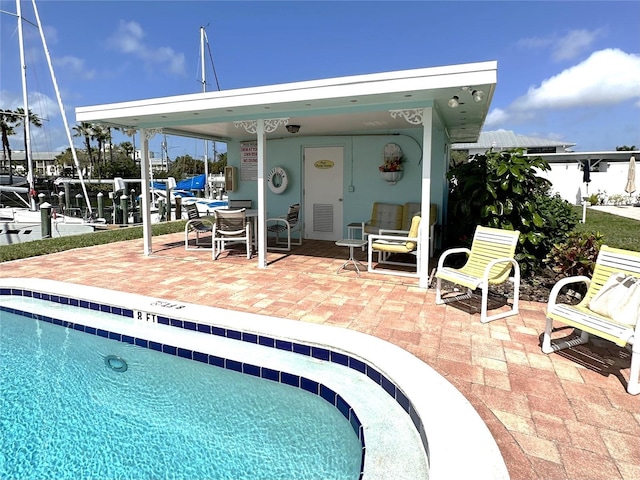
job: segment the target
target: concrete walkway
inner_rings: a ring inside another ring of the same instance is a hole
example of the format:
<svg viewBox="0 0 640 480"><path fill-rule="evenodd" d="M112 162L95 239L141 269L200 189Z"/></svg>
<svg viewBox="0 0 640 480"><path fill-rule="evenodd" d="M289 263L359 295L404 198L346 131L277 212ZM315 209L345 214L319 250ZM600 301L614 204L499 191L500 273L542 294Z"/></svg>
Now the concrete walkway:
<svg viewBox="0 0 640 480"><path fill-rule="evenodd" d="M0 264L0 277L39 277L236 310L276 316L308 322L338 326L376 336L400 346L433 367L462 392L479 413L496 439L513 480L640 480L640 397L625 393L630 365L629 351L601 340L547 356L540 351L540 338L545 326L545 303L521 302L520 314L482 325L478 313L469 313L452 304L436 307L434 290L418 288L416 279L363 273L359 279L353 271L335 272L347 257L349 251L330 242L308 241L287 255L268 253L269 268L258 270L255 258L249 261L240 253L212 261L210 251L185 251L182 233L154 238L154 255L143 257L142 240L92 247ZM464 434L464 425L457 425L452 417L452 426ZM365 261L365 252L356 251L357 259Z"/></svg>

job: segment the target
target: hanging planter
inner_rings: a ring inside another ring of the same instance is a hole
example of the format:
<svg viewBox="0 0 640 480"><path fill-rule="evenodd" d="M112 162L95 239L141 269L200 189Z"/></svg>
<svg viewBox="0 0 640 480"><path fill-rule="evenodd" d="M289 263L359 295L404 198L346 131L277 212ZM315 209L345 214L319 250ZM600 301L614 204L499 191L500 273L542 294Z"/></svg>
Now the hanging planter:
<svg viewBox="0 0 640 480"><path fill-rule="evenodd" d="M383 150L383 164L378 167L382 178L384 180L390 184L394 184L402 177L402 169L401 165L404 159L402 151L398 145L393 143L388 143Z"/></svg>
<svg viewBox="0 0 640 480"><path fill-rule="evenodd" d="M382 178L382 179L391 184L394 184L401 178L402 174L402 170L398 170L394 171L381 171L380 174Z"/></svg>

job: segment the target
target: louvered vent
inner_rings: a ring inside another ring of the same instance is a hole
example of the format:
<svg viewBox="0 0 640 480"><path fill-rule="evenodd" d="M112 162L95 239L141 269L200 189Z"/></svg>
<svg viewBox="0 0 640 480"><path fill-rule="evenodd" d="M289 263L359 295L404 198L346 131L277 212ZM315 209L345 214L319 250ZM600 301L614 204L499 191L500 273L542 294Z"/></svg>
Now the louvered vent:
<svg viewBox="0 0 640 480"><path fill-rule="evenodd" d="M313 204L313 232L320 232L333 233L333 205L329 204Z"/></svg>

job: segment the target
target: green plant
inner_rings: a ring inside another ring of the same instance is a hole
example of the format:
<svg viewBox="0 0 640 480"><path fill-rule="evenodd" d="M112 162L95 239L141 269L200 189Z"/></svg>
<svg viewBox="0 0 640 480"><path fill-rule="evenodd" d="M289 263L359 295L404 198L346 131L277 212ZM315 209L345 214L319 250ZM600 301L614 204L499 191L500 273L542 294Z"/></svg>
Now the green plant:
<svg viewBox="0 0 640 480"><path fill-rule="evenodd" d="M592 205L598 205L599 203L599 195L596 193L592 193L587 199L587 201Z"/></svg>
<svg viewBox="0 0 640 480"><path fill-rule="evenodd" d="M603 242L603 235L598 232L580 232L574 231L568 235L566 239L562 242L554 245L545 260L545 262L557 278L581 275L588 276L592 275L599 250Z"/></svg>
<svg viewBox="0 0 640 480"><path fill-rule="evenodd" d="M465 163L451 169L447 175L450 182L448 236L455 242L462 238L472 237L476 225L521 231L520 247L516 257L520 263L523 273L531 275L540 264L548 252L549 245L543 242L545 238L555 239L563 236L565 227L550 221L540 214L540 204L547 204L549 210L555 209L546 200L551 183L538 175L538 171L546 171L550 168L547 162L540 157L526 157L521 148L498 152L490 150L484 155L476 156L474 160Z"/></svg>

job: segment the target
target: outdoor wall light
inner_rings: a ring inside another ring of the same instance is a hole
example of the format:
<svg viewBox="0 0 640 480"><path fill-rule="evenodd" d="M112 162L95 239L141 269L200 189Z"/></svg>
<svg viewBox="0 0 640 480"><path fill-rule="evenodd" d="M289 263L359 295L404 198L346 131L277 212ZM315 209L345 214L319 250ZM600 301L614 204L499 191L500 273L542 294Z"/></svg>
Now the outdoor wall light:
<svg viewBox="0 0 640 480"><path fill-rule="evenodd" d="M288 132L293 134L298 133L300 129L300 125L287 125L286 128Z"/></svg>
<svg viewBox="0 0 640 480"><path fill-rule="evenodd" d="M459 97L457 96L453 96L448 102L449 107L453 108L457 108L459 105Z"/></svg>
<svg viewBox="0 0 640 480"><path fill-rule="evenodd" d="M481 102L484 96L484 92L480 90L473 90L471 94L473 99L476 102Z"/></svg>

